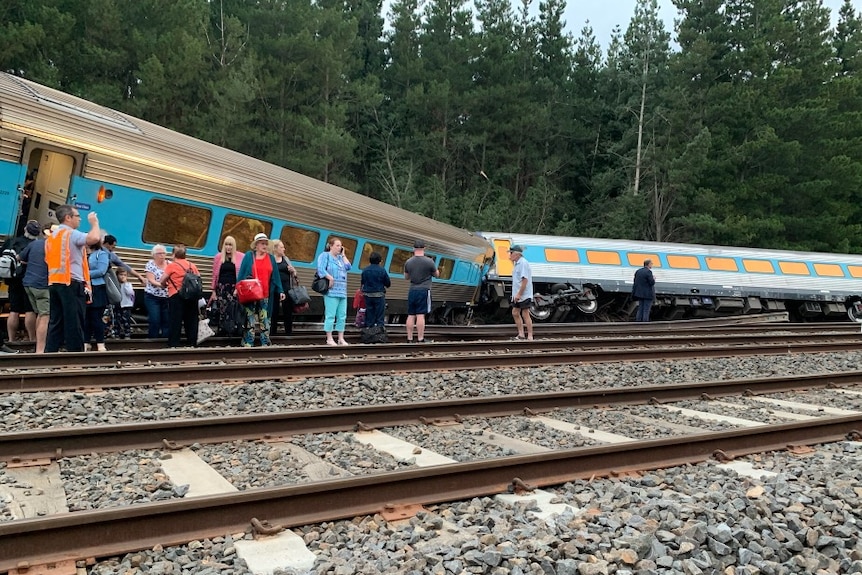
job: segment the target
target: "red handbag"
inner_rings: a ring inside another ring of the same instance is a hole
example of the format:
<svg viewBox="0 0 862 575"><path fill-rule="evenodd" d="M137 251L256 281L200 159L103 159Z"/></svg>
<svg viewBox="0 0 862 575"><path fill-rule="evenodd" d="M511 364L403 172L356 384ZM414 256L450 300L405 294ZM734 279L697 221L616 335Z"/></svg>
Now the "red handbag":
<svg viewBox="0 0 862 575"><path fill-rule="evenodd" d="M262 284L257 278L251 278L237 282L236 287L237 295L238 299L241 304L250 304L264 299Z"/></svg>
<svg viewBox="0 0 862 575"><path fill-rule="evenodd" d="M250 304L264 299L264 296L262 284L256 276L254 268L254 263L252 263L252 273L255 274L252 278L242 280L237 282L236 289L238 301L242 304Z"/></svg>

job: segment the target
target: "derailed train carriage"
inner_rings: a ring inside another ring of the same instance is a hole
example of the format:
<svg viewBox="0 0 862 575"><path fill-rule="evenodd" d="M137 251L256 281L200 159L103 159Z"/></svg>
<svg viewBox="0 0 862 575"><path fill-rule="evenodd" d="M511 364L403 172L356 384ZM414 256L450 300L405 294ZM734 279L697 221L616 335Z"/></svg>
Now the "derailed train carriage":
<svg viewBox="0 0 862 575"><path fill-rule="evenodd" d="M483 232L483 236L492 243L497 257L486 278L482 299L485 305L507 307L511 292L512 265L507 256L509 245L524 245L524 257L531 263L535 294L531 315L537 321L629 321L637 305L630 297L634 273L648 258L653 261L656 295L651 318L667 320L787 311L794 321L838 320L845 318L862 323L862 256L850 255L620 240Z"/></svg>
<svg viewBox="0 0 862 575"><path fill-rule="evenodd" d="M331 236L340 237L354 266L347 279L350 293L359 287L359 276L373 251L379 251L394 283L388 294L389 314L395 319L406 312L407 281L399 281L416 237L426 240L426 254L435 259L442 274L434 289L434 316L437 321L458 322L467 318L493 253L485 240L471 233L349 191L158 126L127 115L5 73L0 73L0 241L16 233L29 218L44 224L54 222L53 209L68 202L82 212L97 211L103 227L118 238L118 254L133 267L142 271L154 244L186 243L190 259L201 269L207 286L213 257L225 236L234 235L240 250L248 250L254 235L260 232L283 241L303 283L310 286L316 259ZM313 298L311 315L322 312L321 298Z"/></svg>

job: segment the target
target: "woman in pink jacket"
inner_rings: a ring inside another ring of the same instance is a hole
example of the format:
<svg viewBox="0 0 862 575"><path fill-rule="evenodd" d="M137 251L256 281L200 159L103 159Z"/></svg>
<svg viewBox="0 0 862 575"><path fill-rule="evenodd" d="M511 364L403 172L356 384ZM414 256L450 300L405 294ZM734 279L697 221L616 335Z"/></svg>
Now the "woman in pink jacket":
<svg viewBox="0 0 862 575"><path fill-rule="evenodd" d="M231 336L238 335L237 333L224 333L222 315L237 301L234 293L237 277L243 257L243 252L237 252L235 238L231 236L226 236L223 241L221 251L215 255L213 263L212 280L212 292L209 302L214 312L212 320L219 329L220 335L227 335Z"/></svg>

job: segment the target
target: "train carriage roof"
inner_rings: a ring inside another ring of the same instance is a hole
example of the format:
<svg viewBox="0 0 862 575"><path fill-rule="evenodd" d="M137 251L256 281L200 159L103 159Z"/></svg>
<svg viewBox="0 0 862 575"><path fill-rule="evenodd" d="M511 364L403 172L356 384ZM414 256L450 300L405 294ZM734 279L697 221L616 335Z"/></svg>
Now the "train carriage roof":
<svg viewBox="0 0 862 575"><path fill-rule="evenodd" d="M281 218L295 221L289 211L302 210L302 221L362 236L374 237L410 248L414 237L424 237L430 250L479 262L489 251L485 239L470 232L256 159L179 133L41 85L0 72L0 159L18 160L8 139L12 133L88 153L89 177L99 177L99 165L110 162L144 169L153 175L151 190L178 196L256 213L284 212ZM184 195L178 180L197 185L195 195ZM118 176L116 184L130 184ZM166 189L175 185L178 191ZM340 228L328 224L341 223Z"/></svg>

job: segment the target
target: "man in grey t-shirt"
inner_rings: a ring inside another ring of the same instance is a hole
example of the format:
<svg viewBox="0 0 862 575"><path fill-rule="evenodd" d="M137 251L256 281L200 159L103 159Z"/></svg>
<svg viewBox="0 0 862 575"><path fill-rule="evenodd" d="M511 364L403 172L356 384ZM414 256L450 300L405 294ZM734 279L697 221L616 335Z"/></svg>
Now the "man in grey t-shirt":
<svg viewBox="0 0 862 575"><path fill-rule="evenodd" d="M419 343L424 343L425 321L425 315L431 311L431 290L432 278L439 277L439 271L434 260L424 254L425 242L417 239L414 243L414 256L405 261L404 270L404 275L411 283L408 294L408 316L406 324L407 338L408 343L412 343L414 327L415 326Z"/></svg>

